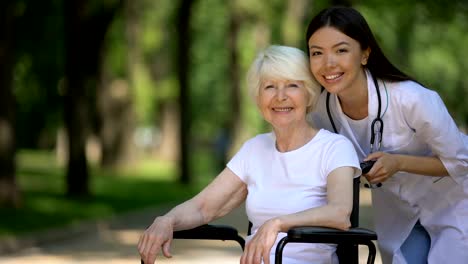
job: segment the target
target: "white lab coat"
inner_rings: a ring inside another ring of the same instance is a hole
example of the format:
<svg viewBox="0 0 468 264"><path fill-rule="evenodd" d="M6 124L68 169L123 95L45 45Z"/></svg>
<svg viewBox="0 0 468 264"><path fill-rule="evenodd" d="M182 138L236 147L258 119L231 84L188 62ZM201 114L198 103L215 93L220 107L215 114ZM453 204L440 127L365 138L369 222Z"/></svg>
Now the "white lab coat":
<svg viewBox="0 0 468 264"><path fill-rule="evenodd" d="M468 263L468 137L458 129L438 94L412 81L390 83L378 81L382 100L382 108L384 127L381 152L427 156L435 155L439 157L449 173L450 177L432 177L399 172L384 182L382 188L372 189L372 195L375 229L378 235L378 243L384 264L406 263L400 249L418 219L428 232L431 238L431 247L428 258L428 264L451 263ZM345 118L336 95L330 95L330 110L339 133L349 138L355 147L361 161L368 155L359 145L357 138L362 135L354 135ZM333 130L326 111L326 91L321 94L316 110L307 117L318 128ZM378 99L375 87L371 75L367 72L369 103L369 132L371 123L377 115Z"/></svg>

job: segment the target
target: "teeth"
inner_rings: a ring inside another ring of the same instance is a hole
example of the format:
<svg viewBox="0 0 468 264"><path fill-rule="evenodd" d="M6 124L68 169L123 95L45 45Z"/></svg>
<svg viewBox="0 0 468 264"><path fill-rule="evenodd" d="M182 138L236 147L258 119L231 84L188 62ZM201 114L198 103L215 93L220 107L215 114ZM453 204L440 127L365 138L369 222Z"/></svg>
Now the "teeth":
<svg viewBox="0 0 468 264"><path fill-rule="evenodd" d="M337 78L341 75L339 74L334 74L336 75L331 75L325 76L325 79L329 80Z"/></svg>
<svg viewBox="0 0 468 264"><path fill-rule="evenodd" d="M290 107L286 108L274 108L274 110L280 112L285 112L290 111L293 109Z"/></svg>

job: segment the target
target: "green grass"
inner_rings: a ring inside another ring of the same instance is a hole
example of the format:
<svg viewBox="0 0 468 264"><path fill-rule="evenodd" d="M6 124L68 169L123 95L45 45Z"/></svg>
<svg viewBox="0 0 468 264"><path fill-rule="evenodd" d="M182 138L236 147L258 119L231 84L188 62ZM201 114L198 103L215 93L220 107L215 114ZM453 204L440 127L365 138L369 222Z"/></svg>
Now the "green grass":
<svg viewBox="0 0 468 264"><path fill-rule="evenodd" d="M0 236L21 234L53 227L62 226L80 221L92 219L105 218L119 213L126 212L160 204L181 202L194 195L200 188L200 184L195 184L191 186L183 186L178 184L175 178L176 169L174 164L160 162L153 160L143 160L136 166L114 171L108 171L96 168L90 168L91 177L90 188L93 196L82 199L70 199L65 196L65 171L63 166L58 165L53 153L41 151L20 151L17 156L18 171L17 178L23 197L23 206L18 209L10 209L0 208Z"/></svg>

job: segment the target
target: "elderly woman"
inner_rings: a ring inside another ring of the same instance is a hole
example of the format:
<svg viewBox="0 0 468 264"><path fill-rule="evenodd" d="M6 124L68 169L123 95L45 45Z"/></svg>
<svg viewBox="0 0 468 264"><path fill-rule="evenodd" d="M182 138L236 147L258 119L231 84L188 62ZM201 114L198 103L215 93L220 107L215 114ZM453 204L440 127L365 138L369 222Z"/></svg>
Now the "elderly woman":
<svg viewBox="0 0 468 264"><path fill-rule="evenodd" d="M357 155L352 145L345 137L323 130L318 130L310 126L306 120L306 114L313 110L320 88L311 75L306 54L295 48L280 46L270 46L259 54L249 70L247 80L250 91L264 119L271 124L273 132L258 135L247 141L229 162L226 167L209 185L193 198L177 206L165 215L157 217L141 237L138 246L141 257L146 264L154 262L159 251L166 257L171 257L170 250L173 231L188 229L196 227L226 215L245 201L248 218L252 223L252 235L248 236L245 250L240 260L240 264L263 263L274 263L274 251L276 244L290 228L298 226L323 226L347 230L350 225L349 217L352 209L352 191L353 177L360 175L360 170ZM285 248L283 263L337 263L336 247L323 244L308 244L294 243Z"/></svg>

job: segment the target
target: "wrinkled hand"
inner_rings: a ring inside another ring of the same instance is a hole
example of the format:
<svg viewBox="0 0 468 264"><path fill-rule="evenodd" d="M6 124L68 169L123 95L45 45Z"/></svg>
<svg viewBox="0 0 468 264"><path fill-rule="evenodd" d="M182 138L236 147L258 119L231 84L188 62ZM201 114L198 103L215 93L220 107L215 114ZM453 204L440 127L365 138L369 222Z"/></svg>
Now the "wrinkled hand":
<svg viewBox="0 0 468 264"><path fill-rule="evenodd" d="M275 219L271 219L264 223L258 230L251 240L247 244L244 251L239 264L258 264L262 263L262 259L265 264L270 264L270 253L271 249L275 242L278 234L280 230L279 227L279 220Z"/></svg>
<svg viewBox="0 0 468 264"><path fill-rule="evenodd" d="M380 183L385 181L399 171L399 163L397 155L381 152L375 152L366 157L364 161L371 160L376 160L376 161L372 168L368 173L363 175L370 183L375 184Z"/></svg>
<svg viewBox="0 0 468 264"><path fill-rule="evenodd" d="M138 243L138 250L140 254L141 258L145 264L153 264L155 261L157 256L161 250L164 256L171 259L170 247L172 242L173 236L173 225L170 218L164 217L157 217L152 224L141 236Z"/></svg>

